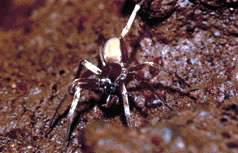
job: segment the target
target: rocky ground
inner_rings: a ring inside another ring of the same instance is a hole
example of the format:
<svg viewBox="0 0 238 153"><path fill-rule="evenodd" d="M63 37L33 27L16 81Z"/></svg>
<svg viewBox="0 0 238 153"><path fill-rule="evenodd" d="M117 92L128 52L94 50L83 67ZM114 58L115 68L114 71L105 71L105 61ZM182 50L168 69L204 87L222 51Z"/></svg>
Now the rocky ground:
<svg viewBox="0 0 238 153"><path fill-rule="evenodd" d="M106 109L101 106L106 99L92 91L84 91L81 100L83 105L79 105L70 136L70 142L66 152L93 152L104 153L108 152L165 153L189 152L194 153L238 153L238 147L238 40L238 0L146 0L135 21L130 32L126 37L126 44L130 57L130 63L129 67L147 61L152 61L157 64L157 68L145 67L136 73L150 83L150 88L138 80L133 80L127 83L130 99L130 105L135 128L128 128L125 124L125 118L121 103ZM0 5L0 143L0 152L30 152L43 153L62 152L65 145L65 133L67 128L66 115L73 98L68 89L78 70L79 62L83 59L87 59L93 63L98 64L98 48L103 46L103 42L110 37L119 36L137 0L41 0L1 0ZM59 103L66 95L70 95L65 98L65 102L59 111L61 114L51 132L45 136L54 113ZM162 101L166 101L166 105L162 105Z"/></svg>

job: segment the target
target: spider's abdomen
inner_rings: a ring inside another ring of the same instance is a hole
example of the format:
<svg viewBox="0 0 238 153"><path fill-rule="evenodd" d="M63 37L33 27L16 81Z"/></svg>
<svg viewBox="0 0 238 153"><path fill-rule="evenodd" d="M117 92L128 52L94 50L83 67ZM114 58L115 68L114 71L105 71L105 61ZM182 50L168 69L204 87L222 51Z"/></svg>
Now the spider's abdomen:
<svg viewBox="0 0 238 153"><path fill-rule="evenodd" d="M103 55L104 59L106 62L107 63L115 63L120 64L120 63L122 60L122 54L120 44L120 39L116 37L112 37L114 38L111 38L105 43Z"/></svg>

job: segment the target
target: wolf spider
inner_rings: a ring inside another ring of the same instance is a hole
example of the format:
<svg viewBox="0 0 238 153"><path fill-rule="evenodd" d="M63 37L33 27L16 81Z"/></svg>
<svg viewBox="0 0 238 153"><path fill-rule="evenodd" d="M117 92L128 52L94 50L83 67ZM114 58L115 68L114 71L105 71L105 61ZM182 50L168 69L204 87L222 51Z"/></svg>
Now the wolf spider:
<svg viewBox="0 0 238 153"><path fill-rule="evenodd" d="M80 64L90 71L98 77L97 79L93 78L76 78L72 83L72 87L74 90L74 95L73 99L67 118L67 127L66 140L68 144L69 139L70 131L77 105L79 103L82 90L85 89L92 90L97 89L107 96L105 105L104 103L102 107L108 108L112 105L119 102L121 97L122 99L126 122L129 127L133 127L133 119L132 119L129 105L128 94L125 83L133 78L141 82L146 86L151 89L153 89L152 85L143 78L135 73L140 70L145 66L153 67L154 68L159 69L155 63L151 62L144 62L132 67L127 67L129 66L127 49L126 48L124 38L130 29L135 17L141 6L145 0L140 1L142 2L136 4L132 13L126 25L122 31L120 37L114 37L109 39L105 44L104 49L99 51L99 55L102 66L102 69L86 60L82 60ZM58 115L58 110L63 101L61 101L51 121L49 130L47 134L51 131ZM171 110L173 109L169 106L162 100L161 103L167 107ZM156 98L161 98L156 92L152 91L155 94ZM118 93L122 93L119 96Z"/></svg>

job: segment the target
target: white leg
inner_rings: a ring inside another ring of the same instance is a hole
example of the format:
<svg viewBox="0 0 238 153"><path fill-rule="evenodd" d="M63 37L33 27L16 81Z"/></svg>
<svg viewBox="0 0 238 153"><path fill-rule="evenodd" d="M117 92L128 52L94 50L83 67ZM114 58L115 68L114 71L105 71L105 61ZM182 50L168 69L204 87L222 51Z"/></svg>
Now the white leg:
<svg viewBox="0 0 238 153"><path fill-rule="evenodd" d="M75 86L75 91L72 103L67 117L68 127L67 126L66 140L68 143L68 138L70 133L70 129L73 121L74 116L74 112L75 112L77 106L80 99L81 92L82 88L81 89L80 85L84 85L90 82L94 82L94 79L90 79L78 78L73 81L72 85L73 89ZM100 71L102 70L90 62L86 60L84 60L80 63L84 66L89 70L95 74L98 75L100 75L102 71Z"/></svg>
<svg viewBox="0 0 238 153"><path fill-rule="evenodd" d="M95 65L90 62L86 60L83 60L81 63L82 65L86 67L86 68L92 72L97 75L100 75L102 71L102 70Z"/></svg>
<svg viewBox="0 0 238 153"><path fill-rule="evenodd" d="M129 105L128 94L124 83L123 82L121 89L122 94L123 102L124 111L127 123L129 127L130 127L134 126L132 125L132 121Z"/></svg>
<svg viewBox="0 0 238 153"><path fill-rule="evenodd" d="M138 11L139 11L141 6L145 0L142 0L140 3L136 4L132 13L126 25L123 29L121 34L121 38L124 38L125 36L128 32L129 31L134 20Z"/></svg>
<svg viewBox="0 0 238 153"><path fill-rule="evenodd" d="M80 87L76 87L76 89L73 99L73 101L70 108L67 118L67 124L68 124L66 136L66 140L68 143L69 138L70 130L72 122L73 122L74 114L75 111L77 106L80 99L81 89Z"/></svg>

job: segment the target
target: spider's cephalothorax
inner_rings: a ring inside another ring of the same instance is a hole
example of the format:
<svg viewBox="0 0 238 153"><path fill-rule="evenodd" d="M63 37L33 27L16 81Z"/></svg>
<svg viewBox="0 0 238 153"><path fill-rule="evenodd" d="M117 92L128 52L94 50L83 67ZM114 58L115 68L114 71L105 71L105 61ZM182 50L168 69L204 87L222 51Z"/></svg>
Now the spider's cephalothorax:
<svg viewBox="0 0 238 153"><path fill-rule="evenodd" d="M115 37L114 38L110 38L106 43L102 52L101 50L100 58L103 65L101 77L103 77L101 80L105 81L107 87L113 91L115 90L115 88L119 87L120 83L126 79L128 71L126 67L124 67L128 64L126 62L127 56L127 52L124 47L122 47L124 44L123 39Z"/></svg>

